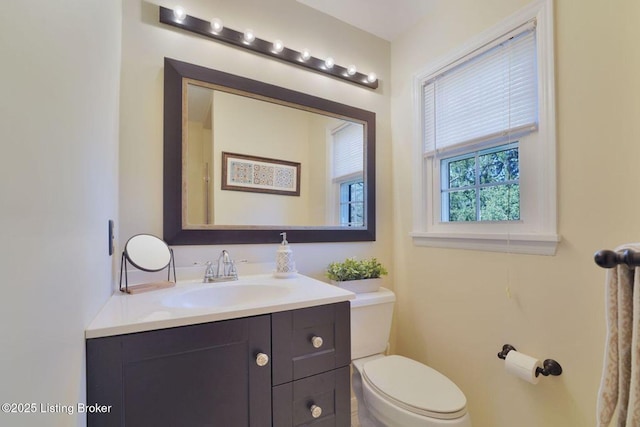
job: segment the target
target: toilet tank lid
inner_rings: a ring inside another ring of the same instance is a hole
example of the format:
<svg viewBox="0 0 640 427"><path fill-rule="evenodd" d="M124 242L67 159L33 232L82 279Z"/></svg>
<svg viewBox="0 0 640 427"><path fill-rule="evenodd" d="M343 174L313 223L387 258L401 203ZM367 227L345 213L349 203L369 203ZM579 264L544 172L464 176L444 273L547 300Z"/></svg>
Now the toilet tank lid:
<svg viewBox="0 0 640 427"><path fill-rule="evenodd" d="M356 294L355 299L350 299L351 306L352 308L384 303L393 303L395 300L395 295L391 290L381 287L377 290L379 291L363 293Z"/></svg>

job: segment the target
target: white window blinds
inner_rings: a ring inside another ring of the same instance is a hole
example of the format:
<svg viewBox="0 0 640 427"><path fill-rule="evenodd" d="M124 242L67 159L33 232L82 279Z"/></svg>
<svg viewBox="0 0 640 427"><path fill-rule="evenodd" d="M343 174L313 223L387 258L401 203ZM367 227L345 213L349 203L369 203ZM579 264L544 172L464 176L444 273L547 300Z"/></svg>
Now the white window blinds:
<svg viewBox="0 0 640 427"><path fill-rule="evenodd" d="M363 126L357 124L349 123L339 128L333 132L333 178L337 178L363 172L363 144Z"/></svg>
<svg viewBox="0 0 640 427"><path fill-rule="evenodd" d="M493 140L515 133L521 134L536 130L538 119L536 45L535 25L531 22L526 29L520 29L496 41L480 53L472 57L466 57L448 67L427 81L424 87L424 153L429 156L438 151L478 142Z"/></svg>

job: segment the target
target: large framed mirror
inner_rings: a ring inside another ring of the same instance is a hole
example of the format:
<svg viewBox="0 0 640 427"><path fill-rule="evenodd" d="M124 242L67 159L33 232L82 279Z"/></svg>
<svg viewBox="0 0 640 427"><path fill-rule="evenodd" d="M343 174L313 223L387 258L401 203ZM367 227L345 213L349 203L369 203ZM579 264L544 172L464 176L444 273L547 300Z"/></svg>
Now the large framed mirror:
<svg viewBox="0 0 640 427"><path fill-rule="evenodd" d="M164 85L164 240L172 245L211 244L276 243L284 230L290 242L338 242L375 240L375 113L295 91L165 57Z"/></svg>

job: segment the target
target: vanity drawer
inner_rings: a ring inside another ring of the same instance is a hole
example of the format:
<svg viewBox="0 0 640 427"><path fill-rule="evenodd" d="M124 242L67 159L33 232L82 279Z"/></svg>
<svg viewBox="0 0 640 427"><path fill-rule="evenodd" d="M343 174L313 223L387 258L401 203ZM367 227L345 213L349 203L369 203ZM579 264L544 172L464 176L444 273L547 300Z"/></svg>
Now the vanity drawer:
<svg viewBox="0 0 640 427"><path fill-rule="evenodd" d="M312 425L316 427L345 427L350 425L350 368L346 366L341 368L299 380L274 387L272 392L273 406L273 427L290 427L306 425ZM316 413L317 418L313 416L314 404L316 411L321 410L320 414Z"/></svg>
<svg viewBox="0 0 640 427"><path fill-rule="evenodd" d="M339 303L277 313L272 314L272 334L273 362L272 366L273 386L304 378L344 366L348 366L350 362L350 303L346 301Z"/></svg>

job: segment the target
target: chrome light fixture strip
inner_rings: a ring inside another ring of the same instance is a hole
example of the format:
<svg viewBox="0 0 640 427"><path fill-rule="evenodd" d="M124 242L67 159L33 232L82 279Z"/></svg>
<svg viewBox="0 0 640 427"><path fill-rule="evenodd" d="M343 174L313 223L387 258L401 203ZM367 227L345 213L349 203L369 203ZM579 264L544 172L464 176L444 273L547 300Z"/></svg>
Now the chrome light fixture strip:
<svg viewBox="0 0 640 427"><path fill-rule="evenodd" d="M368 75L358 72L349 75L350 70L346 67L335 64L331 68L327 68L324 60L311 56L305 60L301 52L285 47L279 52L274 51L274 43L256 37L252 42L245 42L244 33L225 27L215 33L210 22L187 14L181 19L176 18L174 10L159 6L159 22L204 36L214 40L226 43L280 60L356 84L373 89L378 88L378 79L370 81Z"/></svg>

